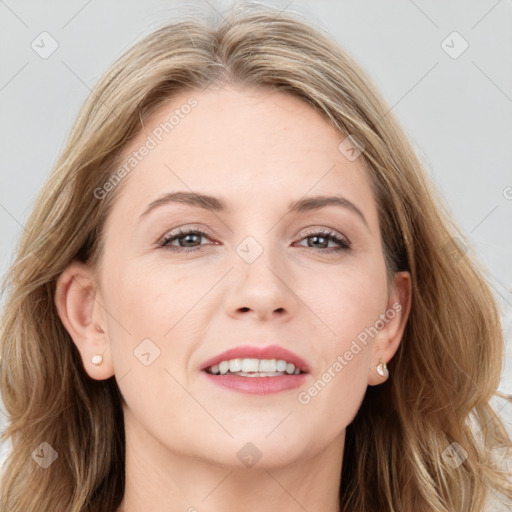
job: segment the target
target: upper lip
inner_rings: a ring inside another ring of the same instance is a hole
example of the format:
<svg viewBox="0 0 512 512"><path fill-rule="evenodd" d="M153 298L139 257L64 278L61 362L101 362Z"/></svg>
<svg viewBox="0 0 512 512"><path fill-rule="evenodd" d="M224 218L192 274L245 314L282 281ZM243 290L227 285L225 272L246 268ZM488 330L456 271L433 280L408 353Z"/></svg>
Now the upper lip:
<svg viewBox="0 0 512 512"><path fill-rule="evenodd" d="M299 368L303 372L310 372L309 366L301 357L287 349L278 345L257 346L251 345L242 345L227 350L202 363L201 370L204 370L210 367L218 364L223 361L239 358L273 359L280 360L285 360L286 362L294 364L295 368Z"/></svg>

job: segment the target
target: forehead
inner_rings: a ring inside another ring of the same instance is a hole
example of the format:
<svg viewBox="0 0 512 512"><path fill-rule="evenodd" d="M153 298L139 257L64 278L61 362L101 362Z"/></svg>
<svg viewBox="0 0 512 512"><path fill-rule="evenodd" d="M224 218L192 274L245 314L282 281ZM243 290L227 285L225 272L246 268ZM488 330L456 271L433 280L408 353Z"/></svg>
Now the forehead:
<svg viewBox="0 0 512 512"><path fill-rule="evenodd" d="M309 195L325 195L340 194L361 206L370 224L377 222L377 214L368 180L367 169L362 157L350 161L338 147L346 137L303 100L286 92L251 88L229 87L202 90L183 90L157 109L144 123L141 132L125 149L122 163L132 162L114 210L121 211L124 216L136 218L161 193L187 190L225 198L229 206L237 210L244 208L261 211L262 206L271 209Z"/></svg>

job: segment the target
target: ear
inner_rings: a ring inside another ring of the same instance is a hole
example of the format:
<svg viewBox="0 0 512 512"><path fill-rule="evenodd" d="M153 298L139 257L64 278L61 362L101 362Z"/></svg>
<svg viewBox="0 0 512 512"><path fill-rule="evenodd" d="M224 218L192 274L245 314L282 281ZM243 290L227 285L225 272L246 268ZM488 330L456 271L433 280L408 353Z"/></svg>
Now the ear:
<svg viewBox="0 0 512 512"><path fill-rule="evenodd" d="M81 355L84 368L89 376L96 380L104 380L115 374L108 343L106 315L101 304L101 297L98 290L94 274L88 266L78 261L73 261L58 278L54 298L60 319L76 345ZM99 365L93 364L91 360L93 356L99 354L103 356L103 362Z"/></svg>
<svg viewBox="0 0 512 512"><path fill-rule="evenodd" d="M381 316L383 326L379 333L373 348L373 353L369 370L369 374L368 385L375 385L381 384L388 378L380 375L377 371L378 362L388 363L392 359L400 344L410 311L412 296L410 272L402 271L395 274L391 293L388 302L385 314Z"/></svg>

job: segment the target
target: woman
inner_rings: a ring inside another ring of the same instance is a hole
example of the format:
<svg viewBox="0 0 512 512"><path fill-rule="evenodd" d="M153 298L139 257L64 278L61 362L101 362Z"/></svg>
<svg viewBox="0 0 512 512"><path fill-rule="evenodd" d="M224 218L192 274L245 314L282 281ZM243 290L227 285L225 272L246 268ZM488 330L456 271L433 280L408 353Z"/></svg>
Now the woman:
<svg viewBox="0 0 512 512"><path fill-rule="evenodd" d="M425 511L481 511L490 493L512 498L510 477L496 459L510 454L510 438L489 403L499 384L504 342L497 306L475 254L459 247L464 235L451 219L393 115L359 66L325 34L296 17L267 8L233 10L220 28L187 20L163 27L136 44L100 80L80 112L62 154L35 205L4 287L9 291L1 331L1 387L10 423L2 439L13 441L2 479L1 511L215 511L220 510Z"/></svg>

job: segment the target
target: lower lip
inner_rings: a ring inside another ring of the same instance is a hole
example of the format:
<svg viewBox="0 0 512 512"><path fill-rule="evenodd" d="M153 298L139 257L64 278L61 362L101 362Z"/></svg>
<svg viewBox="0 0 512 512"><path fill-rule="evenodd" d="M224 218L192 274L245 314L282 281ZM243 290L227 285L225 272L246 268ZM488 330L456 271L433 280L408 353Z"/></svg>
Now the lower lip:
<svg viewBox="0 0 512 512"><path fill-rule="evenodd" d="M303 373L296 375L286 375L271 377L245 377L234 375L214 375L203 371L202 373L213 383L219 386L243 393L265 395L298 388L304 384L307 378L308 373Z"/></svg>

